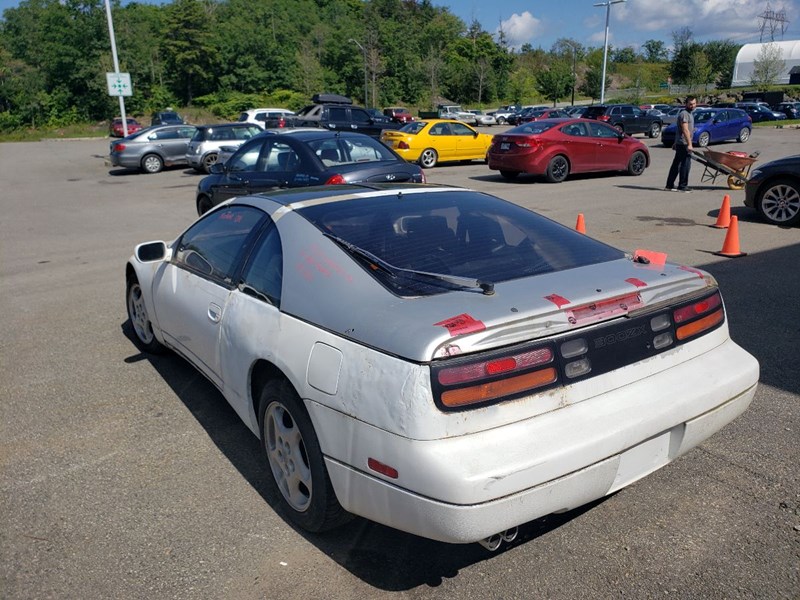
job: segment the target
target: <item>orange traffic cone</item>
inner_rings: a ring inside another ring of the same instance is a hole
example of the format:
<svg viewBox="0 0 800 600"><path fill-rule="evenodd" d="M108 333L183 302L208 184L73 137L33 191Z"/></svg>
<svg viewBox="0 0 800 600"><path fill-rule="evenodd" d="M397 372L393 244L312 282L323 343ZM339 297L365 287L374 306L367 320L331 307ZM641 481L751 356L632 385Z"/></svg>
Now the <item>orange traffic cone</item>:
<svg viewBox="0 0 800 600"><path fill-rule="evenodd" d="M577 219L575 230L582 234L586 233L584 216L583 213L579 213Z"/></svg>
<svg viewBox="0 0 800 600"><path fill-rule="evenodd" d="M722 250L713 254L728 257L740 257L748 255L740 251L738 229L738 216L732 216L730 222L726 236L724 241Z"/></svg>
<svg viewBox="0 0 800 600"><path fill-rule="evenodd" d="M715 224L711 225L711 227L716 228L728 228L730 224L731 217L730 212L730 198L728 194L726 194L723 199L723 201Z"/></svg>

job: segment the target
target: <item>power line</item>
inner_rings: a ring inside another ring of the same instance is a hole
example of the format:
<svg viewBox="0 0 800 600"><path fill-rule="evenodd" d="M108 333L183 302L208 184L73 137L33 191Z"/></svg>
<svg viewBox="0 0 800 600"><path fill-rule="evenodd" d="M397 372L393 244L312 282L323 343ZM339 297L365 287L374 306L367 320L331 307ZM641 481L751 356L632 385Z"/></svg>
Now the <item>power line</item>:
<svg viewBox="0 0 800 600"><path fill-rule="evenodd" d="M760 42L763 43L767 29L769 32L769 41L774 43L776 30L780 29L780 36L782 40L789 23L786 17L786 13L784 9L776 11L771 9L770 4L767 2L767 8L759 17Z"/></svg>

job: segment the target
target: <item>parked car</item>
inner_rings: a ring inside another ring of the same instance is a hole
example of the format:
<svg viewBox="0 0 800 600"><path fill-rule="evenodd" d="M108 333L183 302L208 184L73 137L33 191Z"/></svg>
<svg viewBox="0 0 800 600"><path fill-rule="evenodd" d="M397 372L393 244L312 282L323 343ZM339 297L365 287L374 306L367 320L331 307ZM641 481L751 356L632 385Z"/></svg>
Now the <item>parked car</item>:
<svg viewBox="0 0 800 600"><path fill-rule="evenodd" d="M392 121L403 124L414 121L415 119L408 109L403 107L388 107L383 110L383 114L391 119Z"/></svg>
<svg viewBox="0 0 800 600"><path fill-rule="evenodd" d="M669 125L674 125L677 121L677 117L682 110L684 110L684 106L679 106L677 107L673 107L668 111L662 114L661 118L662 122L662 127L665 128Z"/></svg>
<svg viewBox="0 0 800 600"><path fill-rule="evenodd" d="M470 112L475 115L476 119L476 124L484 126L492 126L498 124L496 119L493 115L485 114L482 110L478 109L469 109L469 113Z"/></svg>
<svg viewBox="0 0 800 600"><path fill-rule="evenodd" d="M509 125L517 125L523 122L526 117L534 112L541 110L546 110L550 107L544 106L527 106L513 114L508 116L507 120L506 120Z"/></svg>
<svg viewBox="0 0 800 600"><path fill-rule="evenodd" d="M522 107L518 105L503 105L498 110L488 114L494 116L499 126L506 124L510 115L513 115L522 110Z"/></svg>
<svg viewBox="0 0 800 600"><path fill-rule="evenodd" d="M758 361L730 339L724 302L714 277L698 269L671 264L650 264L638 253L633 256L490 194L443 186L351 185L300 189L240 197L203 215L172 241L140 243L125 266L126 304L135 343L144 353L172 349L209 379L261 443L267 495L296 526L315 533L340 525L354 514L418 536L450 543L481 542L495 550L501 537L513 539L517 526L553 512L563 512L618 491L679 457L739 416L753 400L759 375Z"/></svg>
<svg viewBox="0 0 800 600"><path fill-rule="evenodd" d="M693 111L694 122L695 126L692 138L692 144L701 147L705 147L710 143L734 140L744 143L751 137L752 123L748 114L741 109L729 108L720 109L714 108L698 108ZM663 129L662 136L662 143L669 148L673 146L677 133L677 124L672 124Z"/></svg>
<svg viewBox="0 0 800 600"><path fill-rule="evenodd" d="M286 118L294 116L294 112L287 109L279 108L258 108L245 111L240 114L237 122L244 123L250 123L260 125L263 129L272 128L281 128L286 127Z"/></svg>
<svg viewBox="0 0 800 600"><path fill-rule="evenodd" d="M200 181L197 188L196 199L197 212L202 215L216 205L232 197L278 189L333 184L402 182L413 183L426 183L425 175L419 166L410 164L380 142L364 134L315 129L311 130L285 130L281 134L266 132L243 144L224 164L219 162L211 167L211 174Z"/></svg>
<svg viewBox="0 0 800 600"><path fill-rule="evenodd" d="M558 118L570 118L570 114L564 110L551 108L546 109L535 109L522 114L520 116L517 120L517 124L545 119Z"/></svg>
<svg viewBox="0 0 800 600"><path fill-rule="evenodd" d="M313 104L307 106L302 109L293 117L287 119L287 126L294 127L319 127L336 131L349 131L367 134L378 140L383 129L398 129L402 124L386 119L382 115L378 121L363 107L353 106L350 98L335 94L317 94L312 97Z"/></svg>
<svg viewBox="0 0 800 600"><path fill-rule="evenodd" d="M782 112L786 115L787 119L791 119L793 120L800 119L800 102L783 102L776 107L776 112Z"/></svg>
<svg viewBox="0 0 800 600"><path fill-rule="evenodd" d="M123 119L119 117L112 119L109 128L109 134L113 137L121 137L125 136L123 124ZM143 127L135 118L126 118L127 130L127 136L141 131Z"/></svg>
<svg viewBox="0 0 800 600"><path fill-rule="evenodd" d="M573 173L612 171L626 171L631 175L640 176L650 164L649 150L642 142L625 134L605 123L580 119L546 119L523 124L503 133L495 135L488 153L488 165L491 170L497 170L505 179L513 179L522 173L544 175L549 182L560 183Z"/></svg>
<svg viewBox="0 0 800 600"><path fill-rule="evenodd" d="M191 167L198 171L209 173L211 166L217 162L220 146L237 146L257 135L263 131L260 126L248 123L223 123L225 124L202 125L197 127L196 131L187 148L186 157L187 161Z"/></svg>
<svg viewBox="0 0 800 600"><path fill-rule="evenodd" d="M745 185L745 205L756 209L761 217L770 223L778 225L793 226L800 224L800 155L796 155L759 165L751 171Z"/></svg>
<svg viewBox="0 0 800 600"><path fill-rule="evenodd" d="M736 104L737 107L743 110L749 115L753 122L771 121L778 120L787 120L787 115L782 112L774 111L764 104L751 102L741 102Z"/></svg>
<svg viewBox="0 0 800 600"><path fill-rule="evenodd" d="M147 128L114 142L110 143L110 150L109 161L111 165L133 169L139 169L145 173L152 174L160 172L165 166L187 164L186 153L188 145L196 131L196 127L189 125L167 125Z"/></svg>
<svg viewBox="0 0 800 600"><path fill-rule="evenodd" d="M597 120L607 123L628 134L645 133L651 138L658 138L662 129L662 120L657 116L646 112L636 106L624 104L604 104L589 106L583 114L583 118Z"/></svg>
<svg viewBox="0 0 800 600"><path fill-rule="evenodd" d="M656 110L662 113L668 112L672 107L667 104L646 104L638 106L641 110L648 111Z"/></svg>
<svg viewBox="0 0 800 600"><path fill-rule="evenodd" d="M424 168L432 168L441 162L458 161L485 160L487 151L492 139L491 135L480 133L462 122L454 120L430 119L407 124L397 131L384 131L380 140L409 162L417 162Z"/></svg>
<svg viewBox="0 0 800 600"><path fill-rule="evenodd" d="M170 110L166 110L153 113L151 117L151 126L162 125L178 125L185 124L184 120L177 112Z"/></svg>
<svg viewBox="0 0 800 600"><path fill-rule="evenodd" d="M376 108L366 108L365 110L376 123L391 123L392 119L387 116L383 114L383 112Z"/></svg>
<svg viewBox="0 0 800 600"><path fill-rule="evenodd" d="M438 117L441 119L445 119L456 120L475 126L477 125L477 118L474 114L458 105L438 105Z"/></svg>

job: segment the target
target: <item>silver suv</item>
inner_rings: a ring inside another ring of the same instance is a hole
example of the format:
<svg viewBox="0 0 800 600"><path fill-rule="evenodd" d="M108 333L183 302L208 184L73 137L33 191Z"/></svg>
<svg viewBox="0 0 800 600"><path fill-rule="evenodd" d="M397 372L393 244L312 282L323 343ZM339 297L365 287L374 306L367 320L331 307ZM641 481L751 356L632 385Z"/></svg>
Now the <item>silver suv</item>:
<svg viewBox="0 0 800 600"><path fill-rule="evenodd" d="M197 129L188 146L186 154L186 159L190 166L199 171L210 172L210 167L217 162L220 146L233 146L238 147L240 144L263 131L258 125L245 123L235 123L232 124L197 125Z"/></svg>

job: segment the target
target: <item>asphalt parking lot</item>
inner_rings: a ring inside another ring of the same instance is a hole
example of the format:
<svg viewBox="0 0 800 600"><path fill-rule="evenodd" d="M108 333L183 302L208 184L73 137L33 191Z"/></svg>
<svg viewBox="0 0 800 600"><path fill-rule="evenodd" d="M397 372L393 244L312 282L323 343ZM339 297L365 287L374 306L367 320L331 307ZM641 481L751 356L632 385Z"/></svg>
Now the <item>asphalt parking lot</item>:
<svg viewBox="0 0 800 600"><path fill-rule="evenodd" d="M646 249L667 252L669 260L709 270L720 281L733 338L761 362L761 385L749 410L731 425L671 465L598 503L524 525L517 540L493 555L478 545L452 546L418 538L359 519L325 536L296 531L277 511L264 483L268 472L258 443L211 384L175 355L152 357L139 354L129 336L124 300L124 265L136 242L173 238L195 218L194 190L201 176L183 167L148 176L105 167L108 139L0 144L0 207L0 306L6 316L0 321L2 416L0 423L0 595L4 598L161 599L538 598L800 598L800 229L769 226L742 204L744 192L727 190L724 179L702 183L702 166L693 164L690 195L662 192L672 151L645 137L653 162L643 176L582 175L557 185L526 177L509 183L482 164L440 166L426 172L430 182L462 185L496 194L572 227L583 212L588 235L627 250ZM799 152L799 129L756 129L748 144L721 144L713 149L760 151L759 163ZM726 231L711 228L726 192L738 221L743 259L719 258Z"/></svg>

